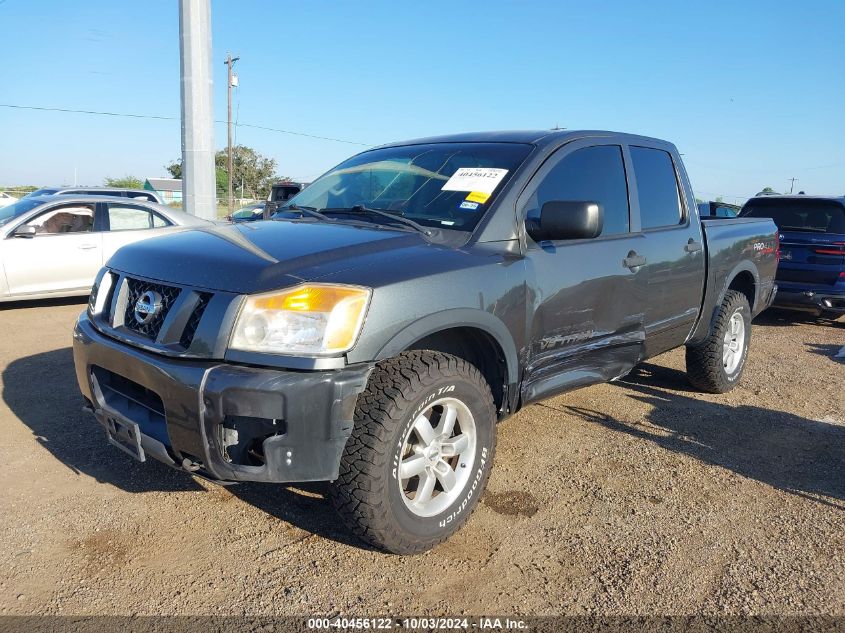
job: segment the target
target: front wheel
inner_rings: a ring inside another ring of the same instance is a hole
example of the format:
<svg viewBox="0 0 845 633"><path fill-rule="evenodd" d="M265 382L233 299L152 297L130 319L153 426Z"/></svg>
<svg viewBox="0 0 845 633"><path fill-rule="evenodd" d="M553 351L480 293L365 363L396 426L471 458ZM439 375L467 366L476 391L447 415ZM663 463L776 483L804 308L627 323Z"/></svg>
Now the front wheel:
<svg viewBox="0 0 845 633"><path fill-rule="evenodd" d="M747 358L751 332L751 311L747 298L742 293L735 291L727 291L717 314L712 328L706 340L700 344L686 347L686 365L688 378L693 385L701 390L713 393L724 393L731 390L737 383L743 372Z"/></svg>
<svg viewBox="0 0 845 633"><path fill-rule="evenodd" d="M495 447L495 408L489 387L477 368L458 357L431 351L411 351L377 365L357 403L354 428L341 459L339 479L331 487L332 501L349 528L362 540L381 549L401 554L422 552L445 540L462 526L476 506L489 478Z"/></svg>

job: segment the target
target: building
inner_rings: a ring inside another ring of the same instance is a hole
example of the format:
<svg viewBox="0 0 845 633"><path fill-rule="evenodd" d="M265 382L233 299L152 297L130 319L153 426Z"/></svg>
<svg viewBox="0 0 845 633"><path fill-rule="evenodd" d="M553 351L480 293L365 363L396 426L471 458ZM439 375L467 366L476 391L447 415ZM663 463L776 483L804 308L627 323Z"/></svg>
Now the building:
<svg viewBox="0 0 845 633"><path fill-rule="evenodd" d="M170 204L175 203L182 204L182 183L181 179L165 178L147 178L144 184L144 189L158 193L162 198L166 204Z"/></svg>

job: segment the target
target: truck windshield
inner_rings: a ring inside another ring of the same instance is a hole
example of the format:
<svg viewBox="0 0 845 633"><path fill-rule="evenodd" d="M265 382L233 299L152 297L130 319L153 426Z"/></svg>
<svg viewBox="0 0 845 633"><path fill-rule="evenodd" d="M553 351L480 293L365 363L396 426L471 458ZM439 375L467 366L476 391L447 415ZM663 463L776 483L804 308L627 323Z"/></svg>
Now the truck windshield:
<svg viewBox="0 0 845 633"><path fill-rule="evenodd" d="M845 234L845 207L832 200L786 198L786 199L763 198L749 200L744 206L740 215L744 217L758 217L771 218L780 230Z"/></svg>
<svg viewBox="0 0 845 633"><path fill-rule="evenodd" d="M507 182L531 151L532 145L513 143L433 143L376 149L354 156L326 173L283 206L281 210L299 207L318 211L362 207L384 211L405 217L425 226L466 231L472 230Z"/></svg>

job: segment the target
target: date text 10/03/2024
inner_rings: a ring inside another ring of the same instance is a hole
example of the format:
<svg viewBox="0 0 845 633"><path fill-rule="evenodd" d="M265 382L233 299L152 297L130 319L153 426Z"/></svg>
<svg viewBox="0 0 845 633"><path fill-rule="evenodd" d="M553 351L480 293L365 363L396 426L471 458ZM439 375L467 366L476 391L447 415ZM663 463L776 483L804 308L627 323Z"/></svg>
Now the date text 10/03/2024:
<svg viewBox="0 0 845 633"><path fill-rule="evenodd" d="M314 630L349 629L366 629L383 630L397 628L413 630L524 630L529 627L524 620L497 617L461 618L433 618L419 617L397 618L347 618L338 617L334 618L308 618L307 627Z"/></svg>

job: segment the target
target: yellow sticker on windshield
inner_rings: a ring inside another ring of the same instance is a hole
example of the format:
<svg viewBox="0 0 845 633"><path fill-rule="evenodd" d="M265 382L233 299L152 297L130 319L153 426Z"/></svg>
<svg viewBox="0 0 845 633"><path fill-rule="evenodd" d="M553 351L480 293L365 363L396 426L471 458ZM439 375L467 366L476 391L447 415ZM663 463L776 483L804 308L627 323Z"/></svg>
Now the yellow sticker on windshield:
<svg viewBox="0 0 845 633"><path fill-rule="evenodd" d="M490 194L481 192L473 191L468 194L466 198L467 201L481 203L486 203L490 196Z"/></svg>

